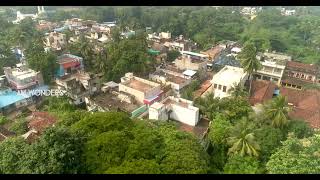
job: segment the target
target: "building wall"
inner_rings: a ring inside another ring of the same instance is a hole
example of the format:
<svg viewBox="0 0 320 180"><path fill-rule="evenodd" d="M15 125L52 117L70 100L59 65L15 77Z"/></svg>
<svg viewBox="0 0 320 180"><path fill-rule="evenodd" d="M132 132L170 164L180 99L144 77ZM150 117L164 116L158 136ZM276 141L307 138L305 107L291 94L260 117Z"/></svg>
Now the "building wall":
<svg viewBox="0 0 320 180"><path fill-rule="evenodd" d="M138 102L142 104L144 99L145 99L145 94L142 92L135 89L129 87L121 83L119 85L119 90L120 92L124 92L130 94L134 96Z"/></svg>
<svg viewBox="0 0 320 180"><path fill-rule="evenodd" d="M149 119L160 120L168 120L168 115L166 111L165 106L163 106L159 109L156 108L152 106L150 106L149 109Z"/></svg>
<svg viewBox="0 0 320 180"><path fill-rule="evenodd" d="M172 113L171 111L170 115L170 119L173 119L178 121L189 125L194 126L198 123L199 119L199 109L194 107L191 109L186 108L173 104L171 106Z"/></svg>
<svg viewBox="0 0 320 180"><path fill-rule="evenodd" d="M215 97L217 97L222 98L231 96L231 93L230 95L229 90L235 85L231 84L217 84L219 83L215 82L215 79L213 79L212 82L212 87L211 87ZM241 83L243 86L247 78L247 75L243 76L245 77L242 77L239 83ZM221 89L220 90L219 85L221 85ZM224 87L226 88L224 92Z"/></svg>
<svg viewBox="0 0 320 180"><path fill-rule="evenodd" d="M182 57L181 59L176 59L175 61L175 65L180 69L188 69L197 71L206 69L207 62L205 61L204 61L200 63L192 63L190 58L186 57Z"/></svg>

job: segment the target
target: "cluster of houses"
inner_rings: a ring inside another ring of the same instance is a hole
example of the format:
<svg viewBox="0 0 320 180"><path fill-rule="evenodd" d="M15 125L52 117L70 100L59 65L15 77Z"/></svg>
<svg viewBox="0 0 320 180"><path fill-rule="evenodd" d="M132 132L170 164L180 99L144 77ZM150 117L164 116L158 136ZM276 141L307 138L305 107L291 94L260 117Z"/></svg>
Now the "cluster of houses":
<svg viewBox="0 0 320 180"><path fill-rule="evenodd" d="M37 28L48 31L45 46L49 49L61 52L56 61L58 67L55 75L54 84L50 88L62 90L66 93L71 103L78 105L85 105L88 111L92 112L99 111L109 111L113 110L126 112L133 118L145 118L164 121L173 120L187 125L183 128L197 127L204 124L199 112L199 108L195 107L192 100L183 99L180 94L194 81L201 82L200 88L193 93L194 98L203 97L212 92L216 98L223 98L231 96L230 90L236 85L240 84L246 86L249 75L242 69L237 56L241 51L241 45L236 42L226 41L206 50L196 52L197 44L182 36L173 37L170 32L149 33L147 37L149 53L155 55L158 62L157 69L145 77L139 77L130 72L126 73L118 83L112 81L108 82L103 82L103 74L95 74L85 71L83 58L67 53L63 51L67 44L77 42L82 35L92 41L100 43L106 43L111 40L111 33L117 22L98 23L93 21L74 18L64 21L62 26L45 21L39 21ZM309 85L320 84L320 68L315 65L305 64L293 61L291 56L274 52L264 52L257 55L263 67L253 74L252 91L248 100L254 108L278 95L288 96L289 105L294 109L290 113L290 117L306 120L313 128L320 128L320 91L314 90L304 90ZM41 101L41 97L24 96L16 92L19 90L34 89L49 89L44 84L41 73L28 68L22 60L16 67L4 67L4 76L0 76L0 114L6 115ZM32 140L35 135L40 135L44 128L54 125L55 118L45 112L33 112L29 124L30 130L24 137ZM174 50L181 54L172 62L167 61L167 53ZM122 38L127 38L136 32L128 29L121 33ZM66 37L65 30L71 31L72 37ZM152 29L146 28L147 33Z"/></svg>

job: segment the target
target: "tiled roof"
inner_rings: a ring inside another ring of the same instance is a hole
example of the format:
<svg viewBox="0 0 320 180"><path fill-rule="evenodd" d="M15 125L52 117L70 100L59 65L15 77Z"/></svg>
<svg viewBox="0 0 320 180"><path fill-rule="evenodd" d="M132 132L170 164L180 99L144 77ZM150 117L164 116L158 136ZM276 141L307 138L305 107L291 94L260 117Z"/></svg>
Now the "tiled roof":
<svg viewBox="0 0 320 180"><path fill-rule="evenodd" d="M200 97L202 94L208 90L208 88L210 88L212 84L211 81L212 80L206 80L203 84L202 82L200 89L196 90L194 93L194 98Z"/></svg>
<svg viewBox="0 0 320 180"><path fill-rule="evenodd" d="M313 84L313 81L305 80L307 79L301 79L288 76L285 72L285 74L283 76L281 81L284 83L296 85L300 86L304 86L309 84Z"/></svg>
<svg viewBox="0 0 320 180"><path fill-rule="evenodd" d="M56 118L51 115L47 112L33 112L32 114L32 118L30 122L29 123L29 128L32 129L36 130L37 132L41 132L46 128L52 126L56 122Z"/></svg>
<svg viewBox="0 0 320 180"><path fill-rule="evenodd" d="M288 103L292 103L293 105L293 110L288 114L293 118L297 118L302 119L309 123L311 127L316 128L320 128L320 91L318 90L302 90L304 91L281 87L280 90L280 94L287 97L288 101Z"/></svg>
<svg viewBox="0 0 320 180"><path fill-rule="evenodd" d="M309 72L313 72L316 73L317 71L317 66L315 65L310 64L306 64L298 62L292 61L288 61L287 64L287 69L298 70L296 71L301 71L305 72L305 71Z"/></svg>
<svg viewBox="0 0 320 180"><path fill-rule="evenodd" d="M252 82L251 97L250 95L249 101L251 105L254 105L258 103L262 103L272 98L273 96L274 90L275 90L277 86L273 83L269 81L259 80Z"/></svg>

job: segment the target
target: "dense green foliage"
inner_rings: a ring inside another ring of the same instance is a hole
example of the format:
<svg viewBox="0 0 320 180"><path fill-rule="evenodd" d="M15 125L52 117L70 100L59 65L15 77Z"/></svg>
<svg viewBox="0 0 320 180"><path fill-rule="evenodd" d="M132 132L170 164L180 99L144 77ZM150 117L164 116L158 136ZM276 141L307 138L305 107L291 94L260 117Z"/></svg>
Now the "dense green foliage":
<svg viewBox="0 0 320 180"><path fill-rule="evenodd" d="M283 145L279 148L277 150L270 158L269 162L267 164L267 169L269 173L284 174L299 174L297 173L306 174L318 174L320 165L319 154L319 141L320 143L319 135L315 135L305 139L290 138L283 142Z"/></svg>

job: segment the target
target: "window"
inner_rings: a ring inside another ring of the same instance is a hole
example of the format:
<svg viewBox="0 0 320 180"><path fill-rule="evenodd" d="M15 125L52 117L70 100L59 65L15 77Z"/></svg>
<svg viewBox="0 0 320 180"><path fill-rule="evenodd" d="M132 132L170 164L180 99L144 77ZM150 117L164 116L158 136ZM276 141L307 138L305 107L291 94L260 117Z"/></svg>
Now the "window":
<svg viewBox="0 0 320 180"><path fill-rule="evenodd" d="M312 80L312 76L308 76L308 80Z"/></svg>
<svg viewBox="0 0 320 180"><path fill-rule="evenodd" d="M214 84L214 89L218 88L217 87L217 84Z"/></svg>
<svg viewBox="0 0 320 180"><path fill-rule="evenodd" d="M223 85L219 85L219 88L217 89L221 90L222 86Z"/></svg>
<svg viewBox="0 0 320 180"><path fill-rule="evenodd" d="M275 74L281 74L281 72L282 70L278 68L275 68L274 71Z"/></svg>
<svg viewBox="0 0 320 180"><path fill-rule="evenodd" d="M226 92L226 88L228 87L224 86L223 87L223 92Z"/></svg>

